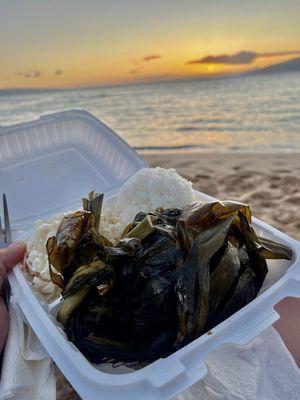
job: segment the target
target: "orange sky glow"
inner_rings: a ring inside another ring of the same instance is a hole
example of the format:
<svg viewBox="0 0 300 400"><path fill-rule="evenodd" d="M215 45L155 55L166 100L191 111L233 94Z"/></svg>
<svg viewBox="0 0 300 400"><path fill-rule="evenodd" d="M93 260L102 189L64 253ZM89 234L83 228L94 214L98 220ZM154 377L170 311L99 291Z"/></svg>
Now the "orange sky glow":
<svg viewBox="0 0 300 400"><path fill-rule="evenodd" d="M241 1L238 10L234 0L229 0L225 7L218 2L212 1L211 6L202 1L187 0L184 5L178 0L162 2L155 0L151 2L142 1L126 0L117 6L103 1L62 1L40 2L36 0L28 0L24 2L0 0L0 89L11 88L76 87L130 83L199 77L209 77L227 74L241 73L286 61L300 56L300 25L297 20L300 13L300 2L289 0L282 2L274 0L273 9L257 0L250 2ZM249 52L250 59L239 61L240 52ZM212 56L217 62L200 61ZM220 62L221 56L225 57L225 62ZM201 60L197 63L190 63L195 60Z"/></svg>

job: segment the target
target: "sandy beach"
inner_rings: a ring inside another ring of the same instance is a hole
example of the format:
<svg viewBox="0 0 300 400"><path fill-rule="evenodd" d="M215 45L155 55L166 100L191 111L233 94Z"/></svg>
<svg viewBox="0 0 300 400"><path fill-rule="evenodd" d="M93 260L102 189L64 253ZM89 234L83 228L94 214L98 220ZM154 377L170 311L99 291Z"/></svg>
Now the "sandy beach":
<svg viewBox="0 0 300 400"><path fill-rule="evenodd" d="M166 168L175 168L179 174L193 182L194 188L208 194L221 199L232 199L242 201L250 204L254 215L296 239L300 241L300 154L207 154L203 153L179 154L155 154L145 153L141 155L149 162L150 166L162 166Z"/></svg>
<svg viewBox="0 0 300 400"><path fill-rule="evenodd" d="M300 154L207 154L199 153L181 154L177 153L159 154L143 153L142 155L149 163L151 167L160 166L167 168L175 168L179 174L193 182L195 189L224 200L229 199L242 201L250 204L254 215L296 239L300 241ZM300 367L300 348L299 344L300 322L300 300L289 298L283 301L275 307L282 317L275 325ZM77 398L72 389L65 381L63 377L57 371L57 389L58 399Z"/></svg>

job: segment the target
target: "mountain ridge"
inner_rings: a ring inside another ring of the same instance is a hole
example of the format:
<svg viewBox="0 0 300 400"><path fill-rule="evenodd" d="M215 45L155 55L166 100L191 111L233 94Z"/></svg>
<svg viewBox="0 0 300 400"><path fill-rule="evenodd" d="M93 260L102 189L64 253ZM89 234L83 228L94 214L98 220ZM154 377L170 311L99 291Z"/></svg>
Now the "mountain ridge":
<svg viewBox="0 0 300 400"><path fill-rule="evenodd" d="M296 72L300 72L300 57L298 57L291 60L286 61L271 65L271 66L266 67L258 69L245 74L260 74L279 73Z"/></svg>

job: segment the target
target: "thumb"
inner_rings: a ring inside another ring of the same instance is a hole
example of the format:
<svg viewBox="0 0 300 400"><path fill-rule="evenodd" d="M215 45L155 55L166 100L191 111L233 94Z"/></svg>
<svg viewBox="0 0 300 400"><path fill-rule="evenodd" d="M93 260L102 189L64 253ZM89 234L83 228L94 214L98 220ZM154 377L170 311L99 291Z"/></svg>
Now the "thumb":
<svg viewBox="0 0 300 400"><path fill-rule="evenodd" d="M23 260L26 248L26 244L22 242L15 242L17 243L13 243L10 247L0 250L0 274L3 278L10 269Z"/></svg>

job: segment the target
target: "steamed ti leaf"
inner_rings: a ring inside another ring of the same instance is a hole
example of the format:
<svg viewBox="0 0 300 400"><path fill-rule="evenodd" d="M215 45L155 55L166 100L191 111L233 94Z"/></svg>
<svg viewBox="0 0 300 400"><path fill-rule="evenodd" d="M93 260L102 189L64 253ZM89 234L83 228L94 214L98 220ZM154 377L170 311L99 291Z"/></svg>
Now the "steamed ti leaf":
<svg viewBox="0 0 300 400"><path fill-rule="evenodd" d="M292 258L291 250L284 245L257 236L251 225L251 215L249 206L233 201L196 202L181 209L159 209L151 213L139 212L131 223L126 226L116 246L99 232L103 195L96 195L92 191L87 199L83 199L83 210L66 216L61 222L56 235L47 241L47 250L52 281L62 288L62 301L57 318L64 327L68 337L83 353L92 362L114 361L127 363L138 362L149 362L169 354L198 337L240 309L256 297L268 271L266 258Z"/></svg>

